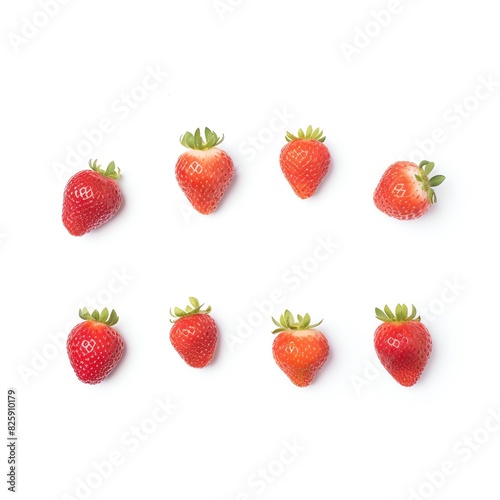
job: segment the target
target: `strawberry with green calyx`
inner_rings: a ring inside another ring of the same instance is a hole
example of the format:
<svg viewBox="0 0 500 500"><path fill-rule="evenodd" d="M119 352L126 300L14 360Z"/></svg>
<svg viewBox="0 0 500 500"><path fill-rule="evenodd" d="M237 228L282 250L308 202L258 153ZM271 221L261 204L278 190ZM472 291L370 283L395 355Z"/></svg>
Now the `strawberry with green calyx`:
<svg viewBox="0 0 500 500"><path fill-rule="evenodd" d="M425 214L432 205L436 203L437 198L433 188L438 186L446 179L442 174L429 177L435 166L434 162L422 161L418 166L414 163L406 161L398 161L390 166L384 173L374 192L373 200L377 208L389 216L402 220L409 220L418 218Z"/></svg>
<svg viewBox="0 0 500 500"><path fill-rule="evenodd" d="M323 333L316 329L323 321L311 325L310 314L297 315L297 321L288 309L281 316L279 322L272 318L273 323L278 327L272 332L279 335L274 339L272 350L274 359L280 368L294 384L300 387L308 386L313 380L329 356L329 344Z"/></svg>
<svg viewBox="0 0 500 500"><path fill-rule="evenodd" d="M75 326L71 331L67 340L67 351L70 362L78 378L83 382L89 384L97 384L103 381L114 369L122 357L124 349L124 342L122 338L112 327L117 323L119 319L114 309L110 314L106 307L101 313L96 310L91 313L85 308L79 310L79 315L83 322Z"/></svg>
<svg viewBox="0 0 500 500"><path fill-rule="evenodd" d="M376 317L383 322L375 331L374 342L376 352L383 366L397 382L404 386L412 386L418 381L426 366L432 351L432 339L426 327L421 323L421 319L417 315L416 308L412 305L411 315L406 305L397 304L394 314L386 304L383 310L375 308Z"/></svg>
<svg viewBox="0 0 500 500"><path fill-rule="evenodd" d="M181 137L181 144L190 150L178 157L175 169L176 177L178 184L194 208L202 214L209 214L215 211L232 180L234 173L234 168L232 160L228 154L217 147L223 140L225 136L219 137L211 130L205 127L205 140L202 136L199 127L194 134L187 132Z"/></svg>
<svg viewBox="0 0 500 500"><path fill-rule="evenodd" d="M169 313L176 319L170 320L173 324L170 333L170 340L174 348L188 365L197 368L205 367L212 361L216 348L218 337L218 331L216 323L210 315L211 309L210 305L206 309L202 309L203 305L195 297L189 297L190 304L183 310L177 307Z"/></svg>
<svg viewBox="0 0 500 500"><path fill-rule="evenodd" d="M93 163L90 159L89 164L90 170L83 170L71 177L65 188L63 198L62 221L69 233L75 236L81 236L99 227L115 216L122 204L122 194L116 180L120 178L120 170L112 161L104 171L97 163L96 159Z"/></svg>
<svg viewBox="0 0 500 500"><path fill-rule="evenodd" d="M314 129L309 125L305 132L301 128L295 136L288 131L285 136L287 143L280 152L280 166L285 177L297 196L303 199L311 197L315 192L329 170L331 158L328 148L324 145L325 137L319 128Z"/></svg>

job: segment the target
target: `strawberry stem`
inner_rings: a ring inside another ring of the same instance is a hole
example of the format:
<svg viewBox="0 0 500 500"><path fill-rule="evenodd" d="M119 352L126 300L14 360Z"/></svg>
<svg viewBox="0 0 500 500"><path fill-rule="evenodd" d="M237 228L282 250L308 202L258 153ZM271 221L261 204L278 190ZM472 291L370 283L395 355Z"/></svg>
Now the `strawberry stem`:
<svg viewBox="0 0 500 500"><path fill-rule="evenodd" d="M411 314L409 314L408 307L405 305L397 304L394 314L386 304L383 311L379 308L375 308L376 318L384 322L391 322L398 323L412 321L420 321L420 316L416 317L417 313L416 309L414 305L410 306L412 307Z"/></svg>
<svg viewBox="0 0 500 500"><path fill-rule="evenodd" d="M94 171L108 178L117 179L121 177L120 169L115 165L114 161L110 162L106 169L107 170L102 169L100 165L97 164L97 159L93 162L89 159L89 167Z"/></svg>
<svg viewBox="0 0 500 500"><path fill-rule="evenodd" d="M104 308L100 314L98 310L94 310L91 314L87 308L79 309L79 315L81 319L90 321L94 321L105 324L108 326L113 326L118 322L119 318L114 308L109 314L108 308Z"/></svg>
<svg viewBox="0 0 500 500"><path fill-rule="evenodd" d="M196 314L208 314L212 311L211 306L209 306L205 309L202 308L204 304L200 304L199 300L194 297L189 297L190 304L184 310L174 306L173 314L170 308L170 314L175 320L169 320L173 323L179 319L188 316Z"/></svg>
<svg viewBox="0 0 500 500"><path fill-rule="evenodd" d="M188 131L181 137L180 141L182 145L188 148L195 150L208 150L220 144L224 139L224 134L220 139L215 132L206 127L205 130L205 140L202 138L200 128L197 128L194 134Z"/></svg>
<svg viewBox="0 0 500 500"><path fill-rule="evenodd" d="M316 140L320 142L324 142L326 138L323 134L323 131L318 128L313 130L312 126L308 126L305 132L300 128L296 136L287 131L285 138L288 143L294 140Z"/></svg>
<svg viewBox="0 0 500 500"><path fill-rule="evenodd" d="M432 188L440 185L445 180L445 176L441 175L436 175L430 178L429 179L429 175L435 167L435 162L423 161L419 164L419 174L416 174L415 177L421 184L423 189L427 194L428 200L431 205L437 202L437 198L435 193Z"/></svg>
<svg viewBox="0 0 500 500"><path fill-rule="evenodd" d="M307 313L303 316L297 314L297 322L294 318L294 316L289 310L285 310L285 312L280 316L280 320L279 322L272 318L273 322L278 328L273 331L273 334L281 332L287 330L303 330L312 329L316 327L321 324L323 320L317 323L311 325L311 319L309 314Z"/></svg>

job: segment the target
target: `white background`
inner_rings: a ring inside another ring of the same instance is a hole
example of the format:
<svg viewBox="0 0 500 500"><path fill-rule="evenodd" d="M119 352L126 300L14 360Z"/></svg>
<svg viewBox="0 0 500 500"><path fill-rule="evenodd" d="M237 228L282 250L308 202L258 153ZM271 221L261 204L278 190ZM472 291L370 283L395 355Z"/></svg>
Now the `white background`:
<svg viewBox="0 0 500 500"><path fill-rule="evenodd" d="M243 1L219 15L210 0L177 2L98 0L69 1L30 39L18 44L24 25L41 11L38 2L26 0L1 4L3 78L1 95L0 268L4 386L17 388L19 395L19 458L18 499L84 498L76 485L91 478L90 499L133 497L218 500L332 498L408 499L412 489L437 499L499 498L500 432L482 431L490 413L499 410L498 254L498 148L500 105L498 84L481 103L472 98L482 78L500 82L498 12L492 0L457 1L403 0L387 26L369 24L370 38L348 61L341 44L364 43L359 34L388 1ZM174 178L174 164L183 150L177 139L186 131L206 126L226 135L222 147L232 156L238 173L218 210L208 217L192 213ZM413 303L424 313L435 349L423 377L414 388L401 388L378 364L373 348L374 306ZM425 155L448 180L437 190L438 204L419 220L403 223L379 213L372 203L372 192L385 168L398 159L415 158L416 142L429 138L438 127L446 136ZM116 327L126 341L126 355L111 377L96 387L77 381L66 355L50 338L64 337L78 321L77 309L100 296L99 307L116 308L121 320ZM110 223L80 239L68 235L60 220L63 188L71 174L86 167L89 158L115 162L122 170L123 208ZM272 360L271 314L279 315L286 308L324 320L321 328L331 343L332 356L311 386L303 389L293 386ZM315 197L304 201L296 197L282 176L277 159L286 133L311 124L323 128L335 163ZM222 336L214 362L203 371L187 367L169 344L169 307L186 305L189 294L211 305ZM133 451L121 437L153 416L157 398L168 398L179 407ZM77 148L103 118L111 121L113 130L65 172L68 148ZM104 461L117 450L123 461L99 486L92 463ZM456 470L438 489L423 483L448 460ZM170 74L152 91L137 90L150 67ZM339 245L322 263L312 260L320 237ZM291 464L277 464L285 444L295 442L302 450ZM279 132L266 131L274 115L285 110L289 117ZM106 291L116 272L130 276L119 292ZM143 101L124 108L120 96L133 92ZM291 281L293 265L309 268L304 278ZM260 151L249 152L248 136L261 136ZM271 291L281 290L284 302L269 306ZM456 118L464 100L470 109L467 118ZM474 435L483 445L460 443L466 435ZM255 480L267 467L270 482ZM255 303L272 310L263 317ZM251 317L255 328L240 326Z"/></svg>

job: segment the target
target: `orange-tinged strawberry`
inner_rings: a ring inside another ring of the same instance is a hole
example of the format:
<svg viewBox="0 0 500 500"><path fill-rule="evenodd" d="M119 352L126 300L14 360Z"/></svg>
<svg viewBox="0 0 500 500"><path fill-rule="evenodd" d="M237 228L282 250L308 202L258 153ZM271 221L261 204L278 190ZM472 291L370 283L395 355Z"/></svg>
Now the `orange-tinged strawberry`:
<svg viewBox="0 0 500 500"><path fill-rule="evenodd" d="M383 175L374 193L374 202L378 209L390 216L402 220L409 220L419 218L428 211L432 204L436 203L437 199L433 188L440 185L445 179L441 174L428 178L435 165L433 162L423 161L418 166L414 163L406 161L398 161L390 166Z"/></svg>
<svg viewBox="0 0 500 500"><path fill-rule="evenodd" d="M115 167L115 163L111 162L104 171L96 162L89 161L90 170L83 170L71 177L64 190L62 217L63 223L69 233L75 236L81 236L102 225L111 219L118 211L122 203L122 195L116 180L120 178L120 169Z"/></svg>
<svg viewBox="0 0 500 500"><path fill-rule="evenodd" d="M195 210L203 214L209 214L215 211L232 180L234 173L234 168L232 160L226 152L216 147L223 141L224 137L219 138L211 129L205 128L205 141L201 136L199 127L194 134L187 132L181 137L181 144L190 149L178 158L175 170L177 182Z"/></svg>
<svg viewBox="0 0 500 500"><path fill-rule="evenodd" d="M210 306L203 310L203 304L199 303L198 299L191 297L189 298L190 304L183 310L176 306L171 314L174 318L170 334L170 341L175 349L186 363L191 366L197 368L202 368L209 364L213 359L218 339L218 331L216 323L209 314L212 311Z"/></svg>
<svg viewBox="0 0 500 500"><path fill-rule="evenodd" d="M280 155L280 166L285 177L297 196L303 199L309 198L314 194L329 170L331 158L328 148L324 145L325 137L318 127L314 131L311 125L304 132L301 128L296 136L287 131L286 137L287 143L282 149Z"/></svg>
<svg viewBox="0 0 500 500"><path fill-rule="evenodd" d="M273 323L279 327L272 332L280 334L274 339L272 350L274 359L278 365L294 384L300 387L308 386L313 380L329 356L329 344L323 333L316 329L322 321L312 325L309 314L297 315L298 321L295 321L293 314L286 309L279 322L273 318Z"/></svg>
<svg viewBox="0 0 500 500"><path fill-rule="evenodd" d="M117 323L119 318L113 309L110 314L106 308L100 313L96 310L92 314L85 308L78 313L84 322L78 324L71 331L67 340L67 351L70 362L78 378L83 382L89 384L97 384L103 381L114 369L122 357L124 349L124 342L121 336L112 327Z"/></svg>
<svg viewBox="0 0 500 500"><path fill-rule="evenodd" d="M383 366L398 383L404 386L411 386L415 384L422 374L428 362L432 349L432 340L427 328L422 324L413 305L410 315L406 305L398 304L394 314L386 304L383 311L379 307L375 309L376 317L383 322L375 331L374 342L377 354Z"/></svg>

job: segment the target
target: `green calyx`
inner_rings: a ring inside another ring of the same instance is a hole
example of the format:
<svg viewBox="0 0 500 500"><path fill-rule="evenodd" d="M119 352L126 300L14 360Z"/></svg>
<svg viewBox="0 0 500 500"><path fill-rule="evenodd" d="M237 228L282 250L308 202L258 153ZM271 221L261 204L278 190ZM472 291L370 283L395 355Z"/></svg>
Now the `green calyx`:
<svg viewBox="0 0 500 500"><path fill-rule="evenodd" d="M171 308L170 310L170 314L174 319L169 320L173 323L179 319L188 316L196 314L208 314L212 311L211 306L209 306L205 309L202 308L204 304L200 304L200 302L194 297L189 297L190 304L184 310L174 306L173 313Z"/></svg>
<svg viewBox="0 0 500 500"><path fill-rule="evenodd" d="M323 320L319 322L314 324L310 324L311 320L310 316L307 312L304 316L297 315L297 322L294 318L294 316L289 310L285 310L285 312L280 316L280 320L279 322L272 318L273 322L278 328L273 331L273 334L281 332L287 330L305 330L314 328L321 324Z"/></svg>
<svg viewBox="0 0 500 500"><path fill-rule="evenodd" d="M110 327L114 325L118 322L119 318L114 308L109 314L108 308L104 308L100 314L99 311L95 310L91 313L89 312L87 308L79 309L79 315L81 319L86 320L94 321L105 324Z"/></svg>
<svg viewBox="0 0 500 500"><path fill-rule="evenodd" d="M296 136L287 131L285 138L287 142L291 142L291 141L300 139L309 140L316 140L323 143L326 138L323 134L323 131L318 128L313 130L312 126L308 126L305 132L300 128Z"/></svg>
<svg viewBox="0 0 500 500"><path fill-rule="evenodd" d="M422 187L427 194L427 197L430 204L436 203L437 199L435 192L432 188L438 186L445 180L445 176L441 175L436 175L430 178L427 176L431 173L435 166L435 162L422 161L419 165L419 174L415 174L415 178L421 183Z"/></svg>
<svg viewBox="0 0 500 500"><path fill-rule="evenodd" d="M224 135L219 138L216 133L209 129L210 128L205 128L205 139L203 139L201 133L200 128L197 128L194 135L190 132L186 132L180 139L181 144L187 148L198 150L207 150L212 148L220 144L224 139Z"/></svg>
<svg viewBox="0 0 500 500"><path fill-rule="evenodd" d="M119 179L121 175L120 170L113 161L107 166L106 170L102 169L100 165L97 164L97 160L91 161L93 160L89 160L89 167L94 171L108 178L115 179Z"/></svg>
<svg viewBox="0 0 500 500"><path fill-rule="evenodd" d="M379 308L375 308L376 318L384 322L392 322L397 323L413 321L420 321L420 316L416 317L417 312L415 307L416 306L412 305L411 313L409 316L409 311L406 305L397 304L395 311L395 315L391 310L386 304L383 311Z"/></svg>

